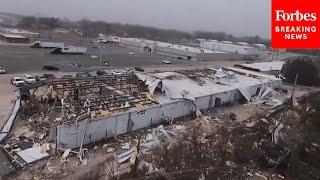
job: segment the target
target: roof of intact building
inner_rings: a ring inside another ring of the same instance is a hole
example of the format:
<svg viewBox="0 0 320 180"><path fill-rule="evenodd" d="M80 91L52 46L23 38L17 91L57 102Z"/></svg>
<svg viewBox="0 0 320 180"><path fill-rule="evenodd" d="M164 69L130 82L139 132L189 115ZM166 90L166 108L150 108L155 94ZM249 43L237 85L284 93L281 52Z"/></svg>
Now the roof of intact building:
<svg viewBox="0 0 320 180"><path fill-rule="evenodd" d="M281 71L282 68L285 62L286 61L274 61L270 62L261 62L257 63L239 64L235 65L235 67L245 68L246 69L260 72L275 71Z"/></svg>
<svg viewBox="0 0 320 180"><path fill-rule="evenodd" d="M11 34L0 34L0 36L2 36L6 38L10 38L23 39L28 38L26 37L21 35Z"/></svg>

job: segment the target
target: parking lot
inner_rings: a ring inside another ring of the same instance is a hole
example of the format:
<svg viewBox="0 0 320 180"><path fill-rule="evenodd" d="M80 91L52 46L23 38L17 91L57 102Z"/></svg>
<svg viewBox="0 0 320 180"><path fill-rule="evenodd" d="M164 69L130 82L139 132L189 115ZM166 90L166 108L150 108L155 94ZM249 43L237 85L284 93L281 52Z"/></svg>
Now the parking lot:
<svg viewBox="0 0 320 180"><path fill-rule="evenodd" d="M42 66L47 65L53 65L57 67L62 71L77 71L81 70L94 69L99 67L100 63L99 58L95 59L91 58L91 54L99 57L100 52L100 48L94 48L94 45L89 43L84 46L88 48L88 53L85 55L54 55L50 54L50 49L35 49L28 46L6 46L4 45L0 46L0 65L4 66L8 73L15 73L38 72L42 72ZM163 60L168 59L164 57L139 51L135 51L117 46L108 45L98 45L102 47L101 48L102 62L108 61L110 66L105 68L120 68L142 66L146 66L161 65ZM175 59L169 59L173 64L189 65L193 63L188 61ZM134 52L134 55L129 55L129 52Z"/></svg>

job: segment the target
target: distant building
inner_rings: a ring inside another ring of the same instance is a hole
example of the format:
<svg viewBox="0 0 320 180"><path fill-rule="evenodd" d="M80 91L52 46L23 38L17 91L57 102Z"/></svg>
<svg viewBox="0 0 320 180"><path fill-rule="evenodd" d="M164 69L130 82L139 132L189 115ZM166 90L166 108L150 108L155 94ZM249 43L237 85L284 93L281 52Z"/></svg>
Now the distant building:
<svg viewBox="0 0 320 180"><path fill-rule="evenodd" d="M209 49L209 50L225 52L225 53L238 54L242 56L242 59L249 60L253 60L264 56L267 52L267 48L265 45L261 44L255 44L251 45L246 42L239 42L233 43L229 41L221 41L221 42L214 40L208 40L200 42L200 47L203 49Z"/></svg>
<svg viewBox="0 0 320 180"><path fill-rule="evenodd" d="M31 38L36 38L40 37L40 33L28 31L20 29L12 28L6 28L0 27L0 31L3 35L4 34L19 35L27 37L33 39Z"/></svg>
<svg viewBox="0 0 320 180"><path fill-rule="evenodd" d="M30 39L27 37L21 35L7 34L0 34L0 39L6 42L11 43L30 43Z"/></svg>
<svg viewBox="0 0 320 180"><path fill-rule="evenodd" d="M106 43L115 44L119 44L120 42L120 37L114 36L105 36L104 34L100 33L98 37L98 42L101 43Z"/></svg>
<svg viewBox="0 0 320 180"><path fill-rule="evenodd" d="M234 56L229 53L227 53L219 51L215 51L211 50L177 44L150 40L137 38L119 38L118 42L114 40L113 41L118 43L122 46L127 48L131 48L159 55L170 58L175 58L185 60L203 60L207 61L216 60L235 59L240 60L240 58L236 57L232 57Z"/></svg>

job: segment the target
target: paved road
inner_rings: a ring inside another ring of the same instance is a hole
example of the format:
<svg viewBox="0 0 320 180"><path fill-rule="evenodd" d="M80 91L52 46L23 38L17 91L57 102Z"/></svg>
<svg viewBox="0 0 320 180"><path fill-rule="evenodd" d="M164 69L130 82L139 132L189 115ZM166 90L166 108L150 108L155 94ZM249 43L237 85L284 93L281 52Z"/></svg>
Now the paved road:
<svg viewBox="0 0 320 180"><path fill-rule="evenodd" d="M93 45L89 44L88 51L88 55L53 55L49 54L50 50L48 49L34 49L27 46L12 46L0 45L0 65L4 66L9 73L13 73L32 72L36 71L38 72L42 70L42 66L50 64L59 67L61 71L77 71L80 69L86 69L92 67L99 67L100 64L99 59L93 59L89 56L94 55L99 56L99 49L93 48ZM112 46L103 46L101 51L102 57L102 61L108 61L112 67L109 68L129 67L142 66L161 65L164 58L160 56L139 51L135 51L135 55L129 55L130 50L125 48ZM185 65L193 62L175 59L172 59L173 64L178 64ZM72 64L79 64L83 67L76 67Z"/></svg>

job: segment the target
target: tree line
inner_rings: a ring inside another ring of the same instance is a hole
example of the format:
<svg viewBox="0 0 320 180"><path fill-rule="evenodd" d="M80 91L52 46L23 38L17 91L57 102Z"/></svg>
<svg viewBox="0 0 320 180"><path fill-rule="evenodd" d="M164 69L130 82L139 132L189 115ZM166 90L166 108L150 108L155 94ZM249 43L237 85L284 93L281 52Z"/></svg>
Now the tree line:
<svg viewBox="0 0 320 180"><path fill-rule="evenodd" d="M262 38L258 36L237 37L231 34L223 32L215 32L197 31L192 33L171 29L163 29L138 25L134 25L117 23L110 23L103 21L93 21L86 19L81 20L75 22L52 17L39 17L27 16L20 19L19 26L22 28L26 28L36 30L59 28L63 28L70 29L72 28L80 30L84 36L91 37L97 37L99 33L118 36L144 38L148 39L155 40L170 42L190 42L195 39L213 39L221 41L243 42L247 42L250 44L260 43L265 45L270 46L270 40Z"/></svg>

